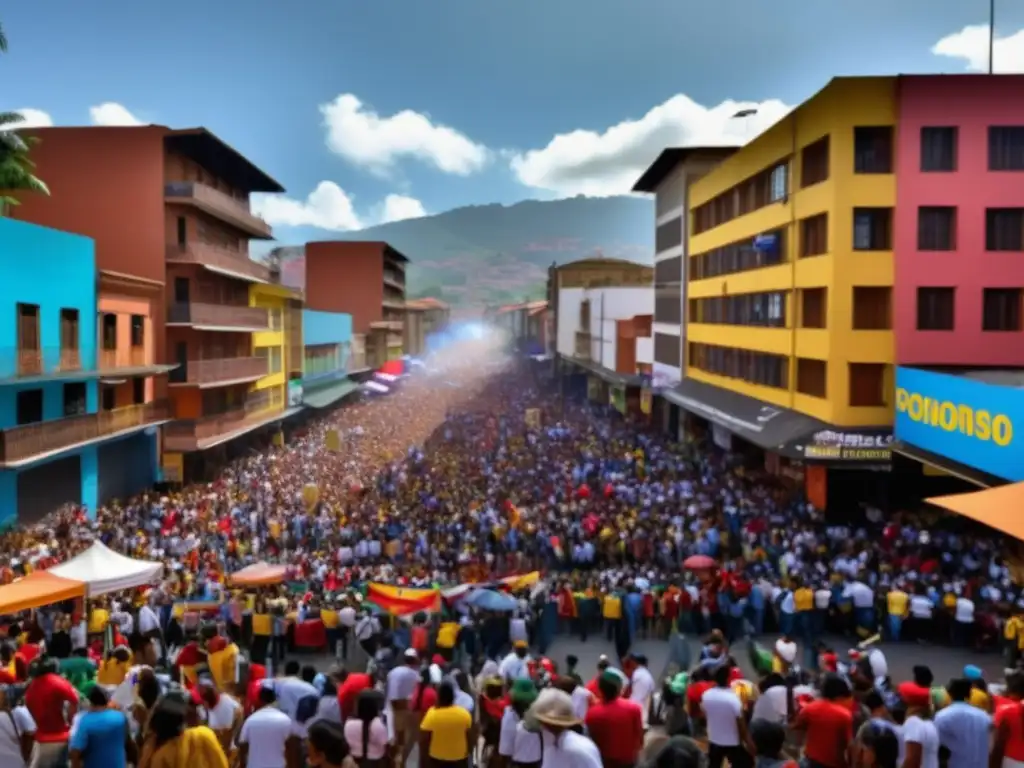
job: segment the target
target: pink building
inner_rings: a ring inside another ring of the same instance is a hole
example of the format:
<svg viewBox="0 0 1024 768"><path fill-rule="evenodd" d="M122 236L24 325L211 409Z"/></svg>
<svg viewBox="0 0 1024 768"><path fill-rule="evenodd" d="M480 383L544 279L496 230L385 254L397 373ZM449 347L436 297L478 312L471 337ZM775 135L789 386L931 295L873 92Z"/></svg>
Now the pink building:
<svg viewBox="0 0 1024 768"><path fill-rule="evenodd" d="M1024 84L1024 75L928 75L900 77L898 89L897 198L895 229L895 322L896 354L899 365L939 365L1024 367Z"/></svg>

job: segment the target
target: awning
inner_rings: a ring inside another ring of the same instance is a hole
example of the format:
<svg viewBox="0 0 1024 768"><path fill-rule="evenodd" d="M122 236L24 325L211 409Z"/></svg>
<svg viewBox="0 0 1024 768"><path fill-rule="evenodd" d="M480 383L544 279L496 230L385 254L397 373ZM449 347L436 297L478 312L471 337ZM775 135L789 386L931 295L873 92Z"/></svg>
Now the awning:
<svg viewBox="0 0 1024 768"><path fill-rule="evenodd" d="M634 374L622 374L604 367L595 362L582 360L571 357L563 358L597 376L606 382L615 386L623 387L627 387L631 386L636 387L644 386L648 381L645 377Z"/></svg>
<svg viewBox="0 0 1024 768"><path fill-rule="evenodd" d="M927 502L972 519L1024 541L1024 517L1020 513L1024 505L1024 483L1017 483L973 492L929 498Z"/></svg>
<svg viewBox="0 0 1024 768"><path fill-rule="evenodd" d="M0 615L7 615L72 599L84 597L86 593L86 585L82 582L60 577L46 571L37 571L10 584L0 587Z"/></svg>
<svg viewBox="0 0 1024 768"><path fill-rule="evenodd" d="M272 565L262 561L243 568L233 573L229 577L231 584L238 586L263 586L283 583L287 574L287 566L279 565Z"/></svg>
<svg viewBox="0 0 1024 768"><path fill-rule="evenodd" d="M359 384L348 379L344 379L313 390L306 389L303 394L303 405L318 409L327 407L353 392L358 390Z"/></svg>
<svg viewBox="0 0 1024 768"><path fill-rule="evenodd" d="M815 433L834 429L829 424L791 409L782 408L748 396L688 378L672 389L660 392L665 399L694 414L721 426L743 439L763 448L791 458L804 459L803 446Z"/></svg>
<svg viewBox="0 0 1024 768"><path fill-rule="evenodd" d="M1006 485L1006 480L966 465L941 455L922 449L903 440L896 440L892 447L893 451L909 458L919 463L978 486L985 488Z"/></svg>

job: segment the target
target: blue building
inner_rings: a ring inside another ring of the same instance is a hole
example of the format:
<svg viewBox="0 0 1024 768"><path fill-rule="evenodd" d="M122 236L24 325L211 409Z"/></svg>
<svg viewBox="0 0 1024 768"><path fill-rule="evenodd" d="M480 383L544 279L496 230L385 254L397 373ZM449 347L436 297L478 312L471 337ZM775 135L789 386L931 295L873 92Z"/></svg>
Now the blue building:
<svg viewBox="0 0 1024 768"><path fill-rule="evenodd" d="M352 318L351 314L304 309L303 314L303 329L304 361L302 385L302 400L305 405L314 408L327 408L358 389L358 384L348 377L358 362L359 351L353 352Z"/></svg>
<svg viewBox="0 0 1024 768"><path fill-rule="evenodd" d="M84 505L94 515L99 504L129 488L132 492L154 482L158 468L156 428L170 419L166 403L148 403L119 408L102 408L99 399L99 382L117 375L119 370L104 370L97 363L98 309L98 280L93 239L4 218L0 218L0 405L0 525L33 522L67 503ZM142 434L150 439L133 442L131 453L150 452L126 485L122 452L110 451L108 444Z"/></svg>

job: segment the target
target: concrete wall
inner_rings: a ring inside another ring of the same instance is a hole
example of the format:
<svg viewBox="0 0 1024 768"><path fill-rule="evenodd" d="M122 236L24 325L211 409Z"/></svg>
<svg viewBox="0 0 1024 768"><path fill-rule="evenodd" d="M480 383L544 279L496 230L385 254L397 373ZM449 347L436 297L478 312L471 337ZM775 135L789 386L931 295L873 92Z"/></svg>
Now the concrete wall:
<svg viewBox="0 0 1024 768"><path fill-rule="evenodd" d="M559 354L569 357L575 356L575 343L577 330L591 333L590 360L614 370L616 358L616 321L653 313L654 301L654 290L651 286L624 288L560 288L558 303L559 318L557 323L558 333L556 349ZM581 302L590 299L590 328L586 329L579 326Z"/></svg>

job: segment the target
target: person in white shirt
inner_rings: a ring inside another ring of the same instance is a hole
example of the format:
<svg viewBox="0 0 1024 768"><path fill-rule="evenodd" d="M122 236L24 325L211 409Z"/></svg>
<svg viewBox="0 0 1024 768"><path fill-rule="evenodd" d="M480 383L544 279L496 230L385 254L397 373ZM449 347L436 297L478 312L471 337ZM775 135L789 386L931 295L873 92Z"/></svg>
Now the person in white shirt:
<svg viewBox="0 0 1024 768"><path fill-rule="evenodd" d="M286 714L274 706L277 699L273 686L273 681L267 681L259 690L259 708L245 720L238 737L239 763L247 768L283 768L290 764L288 755L300 749L300 740L304 734L304 729Z"/></svg>
<svg viewBox="0 0 1024 768"><path fill-rule="evenodd" d="M909 615L904 625L904 631L908 639L923 642L930 637L932 628L933 604L926 594L922 586L918 585L910 600Z"/></svg>
<svg viewBox="0 0 1024 768"><path fill-rule="evenodd" d="M629 699L637 703L641 709L643 727L648 729L648 721L651 702L656 686L654 679L647 667L648 661L646 656L642 654L634 654L633 658L637 665L632 674L630 684Z"/></svg>
<svg viewBox="0 0 1024 768"><path fill-rule="evenodd" d="M505 709L500 722L498 754L514 764L530 764L539 762L542 757L542 734L530 731L524 726L523 721L527 711L537 697L536 687L530 679L520 679L515 681L509 694L510 704Z"/></svg>
<svg viewBox="0 0 1024 768"><path fill-rule="evenodd" d="M518 641L513 644L513 651L506 656L501 662L499 666L499 676L508 683L517 679L529 677L529 671L527 651L528 649L525 641Z"/></svg>
<svg viewBox="0 0 1024 768"><path fill-rule="evenodd" d="M346 604L338 610L338 618L340 653L340 658L347 660L349 652L349 644L352 637L356 624L356 610L350 605Z"/></svg>
<svg viewBox="0 0 1024 768"><path fill-rule="evenodd" d="M556 688L549 688L542 691L527 714L541 726L541 736L543 740L541 768L604 768L598 747L588 738L570 729L581 724L580 719L574 715L571 696Z"/></svg>
<svg viewBox="0 0 1024 768"><path fill-rule="evenodd" d="M397 666L388 673L385 686L385 718L388 726L389 738L402 753L402 766L415 745L416 713L411 710L410 701L420 681L419 664L419 654L412 648L405 650L403 659L405 663Z"/></svg>
<svg viewBox="0 0 1024 768"><path fill-rule="evenodd" d="M922 768L940 768L939 758L940 742L939 732L935 724L930 718L927 712L917 708L912 708L903 726L903 734L905 754L904 765L916 765Z"/></svg>
<svg viewBox="0 0 1024 768"><path fill-rule="evenodd" d="M952 641L955 646L962 647L969 646L973 640L975 608L974 602L960 593L956 599L954 610L954 620L952 624Z"/></svg>
<svg viewBox="0 0 1024 768"><path fill-rule="evenodd" d="M0 766L15 768L26 768L31 755L36 731L36 723L25 706L17 706L12 709L8 706L6 686L0 686Z"/></svg>
<svg viewBox="0 0 1024 768"><path fill-rule="evenodd" d="M721 766L726 758L733 768L747 768L754 764L751 756L755 753L743 714L743 706L739 697L730 686L731 667L723 664L715 670L714 677L715 687L705 692L701 698L701 706L706 718L709 763L714 766Z"/></svg>

